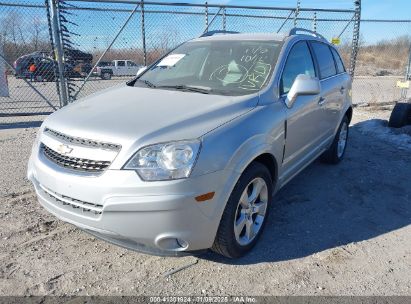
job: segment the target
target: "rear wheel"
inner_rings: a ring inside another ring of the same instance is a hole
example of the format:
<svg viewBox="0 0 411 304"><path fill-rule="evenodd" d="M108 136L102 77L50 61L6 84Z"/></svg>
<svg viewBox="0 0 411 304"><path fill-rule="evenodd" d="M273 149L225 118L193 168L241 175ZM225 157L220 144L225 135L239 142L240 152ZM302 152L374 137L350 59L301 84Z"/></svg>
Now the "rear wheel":
<svg viewBox="0 0 411 304"><path fill-rule="evenodd" d="M272 198L273 187L270 172L262 163L254 162L244 172L235 186L226 205L212 249L212 250L229 258L237 258L243 256L253 248L261 234L265 224Z"/></svg>
<svg viewBox="0 0 411 304"><path fill-rule="evenodd" d="M338 163L343 159L347 145L349 129L349 121L346 115L342 121L335 137L332 144L328 150L324 152L321 158L322 161L327 163L334 164Z"/></svg>
<svg viewBox="0 0 411 304"><path fill-rule="evenodd" d="M102 79L105 80L110 80L112 75L110 74L112 73L104 72L102 75Z"/></svg>

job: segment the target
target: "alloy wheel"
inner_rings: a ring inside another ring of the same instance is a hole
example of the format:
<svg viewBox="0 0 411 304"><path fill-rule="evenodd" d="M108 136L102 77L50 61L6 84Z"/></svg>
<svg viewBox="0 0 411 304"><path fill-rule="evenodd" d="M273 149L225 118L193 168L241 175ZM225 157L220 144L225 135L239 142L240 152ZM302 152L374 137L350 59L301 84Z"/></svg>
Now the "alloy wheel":
<svg viewBox="0 0 411 304"><path fill-rule="evenodd" d="M338 140L337 153L337 155L340 159L344 153L346 146L348 134L348 126L346 122L344 122L341 127Z"/></svg>
<svg viewBox="0 0 411 304"><path fill-rule="evenodd" d="M264 179L260 177L257 177L250 182L244 190L238 203L234 223L234 232L236 240L241 246L246 246L250 244L258 234L264 222L268 203L268 188Z"/></svg>

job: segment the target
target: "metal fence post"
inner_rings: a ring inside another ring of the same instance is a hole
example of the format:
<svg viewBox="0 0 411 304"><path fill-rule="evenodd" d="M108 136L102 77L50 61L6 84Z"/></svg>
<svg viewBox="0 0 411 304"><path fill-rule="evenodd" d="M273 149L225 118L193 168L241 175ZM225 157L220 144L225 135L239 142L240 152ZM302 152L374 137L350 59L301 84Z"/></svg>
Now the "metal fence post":
<svg viewBox="0 0 411 304"><path fill-rule="evenodd" d="M355 0L354 2L355 8L354 17L353 36L352 47L350 63L350 73L351 77L354 77L355 67L358 53L359 43L360 33L361 11L361 0Z"/></svg>
<svg viewBox="0 0 411 304"><path fill-rule="evenodd" d="M62 106L68 105L68 97L67 99L68 94L66 82L64 75L64 59L63 61L64 54L62 46L61 33L58 18L58 8L56 0L50 0L51 15L50 13L51 20L52 30L55 47L54 53L57 58L59 78L60 90L60 101Z"/></svg>
<svg viewBox="0 0 411 304"><path fill-rule="evenodd" d="M297 4L294 17L294 27L297 27L297 19L299 14L300 8L300 0L297 0Z"/></svg>
<svg viewBox="0 0 411 304"><path fill-rule="evenodd" d="M409 48L408 60L406 69L404 79L405 82L409 80L411 76L411 42ZM402 88L401 91L401 97L404 101L407 98L408 88Z"/></svg>
<svg viewBox="0 0 411 304"><path fill-rule="evenodd" d="M208 22L208 17L209 13L208 8L208 2L205 2L205 26L206 24L205 28L208 28L209 23Z"/></svg>
<svg viewBox="0 0 411 304"><path fill-rule="evenodd" d="M141 4L141 26L142 34L143 50L144 62L144 66L147 66L147 56L146 41L145 22L145 11L144 0L142 0L140 4Z"/></svg>
<svg viewBox="0 0 411 304"><path fill-rule="evenodd" d="M317 12L314 12L313 21L313 31L316 32L317 32Z"/></svg>
<svg viewBox="0 0 411 304"><path fill-rule="evenodd" d="M222 22L223 30L226 31L226 7L224 7L223 10Z"/></svg>
<svg viewBox="0 0 411 304"><path fill-rule="evenodd" d="M213 16L211 20L207 25L204 31L204 33L208 31L210 26L215 20L220 13L223 8L224 7L220 7L217 13Z"/></svg>

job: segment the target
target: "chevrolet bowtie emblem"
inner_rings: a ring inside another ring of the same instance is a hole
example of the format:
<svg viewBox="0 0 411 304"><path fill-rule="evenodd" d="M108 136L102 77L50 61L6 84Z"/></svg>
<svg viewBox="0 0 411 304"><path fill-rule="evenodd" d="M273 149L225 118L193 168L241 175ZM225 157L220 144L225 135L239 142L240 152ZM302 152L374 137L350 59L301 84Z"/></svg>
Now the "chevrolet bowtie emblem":
<svg viewBox="0 0 411 304"><path fill-rule="evenodd" d="M57 148L57 152L59 152L59 153L64 155L69 154L72 152L73 148L70 147L64 144L60 144Z"/></svg>

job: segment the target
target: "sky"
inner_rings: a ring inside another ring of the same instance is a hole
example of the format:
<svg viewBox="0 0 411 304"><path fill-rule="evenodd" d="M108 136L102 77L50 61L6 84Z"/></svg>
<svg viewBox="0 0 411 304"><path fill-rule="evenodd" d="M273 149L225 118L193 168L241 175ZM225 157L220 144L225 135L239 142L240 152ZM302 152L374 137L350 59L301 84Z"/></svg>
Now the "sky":
<svg viewBox="0 0 411 304"><path fill-rule="evenodd" d="M398 19L411 20L411 0L361 0L361 19ZM366 43L371 43L392 36L394 32L397 35L411 35L411 23L387 24L380 23L376 25L373 23L362 22L361 33L362 40ZM329 8L354 9L354 0L300 0L301 7L320 8ZM263 6L289 6L294 7L298 0L260 0L256 1L248 0L229 0L225 3L232 5L255 5L257 4ZM209 0L209 3L218 3L220 0ZM203 1L195 1L200 3Z"/></svg>
<svg viewBox="0 0 411 304"><path fill-rule="evenodd" d="M171 32L168 39L172 39L174 35L178 35L178 39L183 41L192 38L193 33L200 33L204 27L204 16L199 16L160 14L146 17L146 31L151 34L149 42L155 45L161 44L163 34ZM83 35L81 43L90 42L94 48L103 48L109 39L103 36L112 37L116 30L127 16L126 14L113 16L113 21L109 13L95 13L93 21L86 19L91 17L89 12L79 13L78 20ZM362 19L411 19L411 0L362 0ZM364 44L371 44L381 40L406 35L411 35L411 23L370 23L362 22L361 27L361 39ZM249 18L239 18L227 17L227 30L244 31L276 31L283 20L278 21ZM208 0L208 4L220 4L250 6L296 7L297 0ZM354 9L354 0L300 0L302 8ZM339 35L348 22L323 22L318 25L318 31L328 39ZM290 13L286 11L281 12L275 11L257 11L228 9L226 13L249 13L286 16ZM318 13L317 18L346 19L351 19L353 13ZM157 2L178 2L204 4L205 0L151 0ZM342 42L349 42L352 38L352 25L350 25L341 37ZM138 41L135 37L130 40L126 30L118 42L120 45L129 41ZM174 11L181 10L204 13L204 8L188 8L180 7ZM300 21L296 26L309 28L313 26L311 21ZM221 29L222 19L217 18L211 29ZM300 17L313 18L313 12L300 13ZM139 28L139 20L133 20L129 28ZM293 26L292 18L282 30L287 30ZM147 10L161 9L157 6L145 5ZM104 33L95 34L98 28L105 28ZM210 10L210 20L217 10ZM107 19L114 25L107 28ZM140 35L137 31L129 35ZM174 9L169 7L162 7L166 9ZM129 9L135 7L130 4ZM115 7L125 7L120 5Z"/></svg>
<svg viewBox="0 0 411 304"><path fill-rule="evenodd" d="M67 18L79 25L77 27L69 25L71 31L81 35L70 37L85 51L105 49L119 30L136 4L113 3L93 2L79 2L68 0L69 3L81 7L94 7L100 9L96 11L84 10L76 10ZM192 38L204 31L205 24L204 7L185 7L155 6L146 4L146 10L161 10L195 12L199 15L159 13L146 14L146 31L148 48L164 48L165 44L173 45ZM362 0L362 19L411 19L411 0ZM372 23L362 22L361 27L361 41L365 44L371 44L384 39L389 39L405 35L411 35L411 22L405 23ZM243 32L276 32L283 21L281 19L227 16L227 30L231 30ZM136 13L116 42L113 47L132 50L141 49L142 45L140 14ZM207 0L211 4L218 4L251 6L296 7L297 0ZM354 9L354 0L300 0L302 8ZM318 32L322 34L328 39L339 35L347 23L346 21L332 22L327 21L318 23ZM275 16L287 17L288 11L232 9L227 9L227 14L251 14L270 17ZM14 7L26 20L28 24L33 16L44 17L44 9L40 8L27 9L20 7ZM297 26L311 29L313 25L313 12L302 12L299 16L310 20L299 20ZM346 19L351 20L352 13L318 13L317 18ZM39 4L44 6L44 0L4 0L0 2ZM341 37L342 43L352 41L352 23ZM179 2L204 4L205 0L150 0L156 2ZM222 17L218 17L209 29L222 29ZM0 17L12 9L5 6L0 6ZM293 25L292 17L281 31L289 30ZM210 9L210 19L219 9ZM117 12L112 9L122 9L122 12Z"/></svg>
<svg viewBox="0 0 411 304"><path fill-rule="evenodd" d="M411 19L411 0L362 0L362 17L366 19ZM208 0L208 3L213 4L243 5L247 5L254 6L252 5L264 6L295 7L298 0L228 0ZM354 8L354 0L300 0L302 7L317 8L333 8L350 9ZM173 0L172 2L204 3L204 0ZM157 2L170 2L164 0L156 1Z"/></svg>
<svg viewBox="0 0 411 304"><path fill-rule="evenodd" d="M411 0L362 0L361 19L396 19L411 20ZM364 43L370 44L383 39L388 39L394 36L411 35L411 23L371 23L363 22L361 25L361 38ZM219 4L253 6L295 7L298 0L207 0L211 4ZM300 0L301 6L307 8L354 9L354 0ZM181 2L198 3L203 4L206 0L173 0L172 2ZM338 31L341 27L341 25L330 25L330 32L334 26L334 31ZM160 0L157 2L171 2L166 0ZM323 35L328 36L332 34L327 32ZM321 29L324 30L324 24ZM303 25L308 27L308 24ZM347 32L347 39L349 37Z"/></svg>

